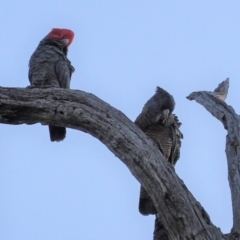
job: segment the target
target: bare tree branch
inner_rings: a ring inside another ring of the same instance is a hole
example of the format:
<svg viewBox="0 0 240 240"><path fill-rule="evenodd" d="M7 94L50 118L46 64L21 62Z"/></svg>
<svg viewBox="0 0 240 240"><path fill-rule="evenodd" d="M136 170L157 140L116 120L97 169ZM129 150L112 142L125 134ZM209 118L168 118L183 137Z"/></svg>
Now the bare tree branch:
<svg viewBox="0 0 240 240"><path fill-rule="evenodd" d="M237 115L232 107L228 105L217 96L215 96L212 92L200 91L198 92L194 92L187 97L190 100L194 100L203 106L215 117L222 122L224 127L227 131L226 142L226 151L228 167L228 178L231 191L232 202L233 216L233 227L231 231L231 235L236 237L234 239L240 239L240 119L239 115ZM229 79L226 79L223 83L227 81L227 88L228 90ZM225 99L226 97L226 91L225 93Z"/></svg>
<svg viewBox="0 0 240 240"><path fill-rule="evenodd" d="M195 239L196 240L218 240L225 239L220 230L211 223L208 215L203 208L194 198L182 181L176 174L173 167L164 158L153 142L134 124L125 115L119 111L95 96L91 94L75 90L49 89L44 90L40 89L0 88L0 123L11 124L32 124L36 123L49 124L75 129L86 132L97 138L104 144L128 167L131 172L149 193L155 205L162 222L167 230L170 239L175 240Z"/></svg>

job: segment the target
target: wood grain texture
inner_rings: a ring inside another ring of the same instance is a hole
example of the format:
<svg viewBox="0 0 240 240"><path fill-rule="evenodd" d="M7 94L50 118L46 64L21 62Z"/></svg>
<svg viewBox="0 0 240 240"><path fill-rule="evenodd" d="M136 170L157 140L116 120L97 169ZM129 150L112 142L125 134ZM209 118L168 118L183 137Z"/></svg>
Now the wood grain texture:
<svg viewBox="0 0 240 240"><path fill-rule="evenodd" d="M133 175L149 193L159 214L161 215L161 219L168 232L169 239L176 240L194 239L197 240L217 240L226 239L218 228L212 224L208 215L199 202L197 202L182 181L176 174L173 167L165 161L163 156L152 141L131 121L122 113L92 94L76 90L52 89L32 89L10 88L0 88L0 123L9 124L28 124L41 123L46 125L53 124L58 126L70 128L86 132L97 138L104 144L125 164ZM233 120L233 113L229 114ZM232 125L228 128L235 129Z"/></svg>
<svg viewBox="0 0 240 240"><path fill-rule="evenodd" d="M226 152L228 168L228 177L231 193L232 202L233 218L233 226L231 232L231 234L227 235L230 239L240 239L240 119L239 115L235 113L234 109L216 96L215 98L211 92L204 91L200 91L191 93L187 98L190 100L194 100L203 106L215 117L222 122L224 127L227 131L226 142ZM229 82L229 79L224 80ZM227 94L225 94L226 99Z"/></svg>

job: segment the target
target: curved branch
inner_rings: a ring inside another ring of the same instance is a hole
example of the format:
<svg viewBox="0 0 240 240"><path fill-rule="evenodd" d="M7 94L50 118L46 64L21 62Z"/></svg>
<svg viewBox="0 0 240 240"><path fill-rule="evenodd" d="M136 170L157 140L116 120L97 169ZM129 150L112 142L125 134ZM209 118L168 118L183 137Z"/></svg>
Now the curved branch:
<svg viewBox="0 0 240 240"><path fill-rule="evenodd" d="M232 202L233 216L233 227L231 231L231 235L236 237L233 239L240 239L240 119L239 115L237 115L232 107L228 105L218 97L212 94L212 92L202 91L191 93L187 98L190 100L194 100L203 106L216 118L223 123L224 127L227 131L226 142L226 151L228 167L228 178L231 191ZM224 82L229 81L227 78Z"/></svg>
<svg viewBox="0 0 240 240"><path fill-rule="evenodd" d="M128 167L131 172L149 193L161 218L162 222L167 229L170 239L190 239L203 240L224 239L220 230L213 225L204 209L194 198L183 183L176 174L173 167L167 162L152 141L122 113L100 99L93 95L82 91L74 90L50 89L43 90L39 89L0 88L0 123L11 124L32 124L36 123L49 124L71 128L86 132L97 138L103 143Z"/></svg>

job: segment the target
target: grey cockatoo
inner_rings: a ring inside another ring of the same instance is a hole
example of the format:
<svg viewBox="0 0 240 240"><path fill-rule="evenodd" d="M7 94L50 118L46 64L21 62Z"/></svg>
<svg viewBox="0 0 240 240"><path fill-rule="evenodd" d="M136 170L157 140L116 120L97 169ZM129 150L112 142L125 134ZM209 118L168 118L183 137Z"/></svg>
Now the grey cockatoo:
<svg viewBox="0 0 240 240"><path fill-rule="evenodd" d="M148 100L144 106L142 111L135 121L136 125L143 130L147 128L153 124L159 122L163 123L167 121L168 120L169 122L168 116L171 116L172 111L174 110L175 104L174 98L168 92L163 89L159 87L156 88L156 93Z"/></svg>
<svg viewBox="0 0 240 240"><path fill-rule="evenodd" d="M148 100L143 109L141 114L136 118L135 124L149 137L153 140L160 150L165 158L174 166L179 158L180 154L181 140L183 136L179 128L181 125L176 115L171 113L173 112L175 106L175 102L172 96L166 91L161 88L157 87L156 93L153 97ZM140 192L139 209L140 213L144 215L155 214L157 213L154 205L150 197L144 188L141 186Z"/></svg>
<svg viewBox="0 0 240 240"><path fill-rule="evenodd" d="M32 55L29 62L29 80L31 84L30 88L59 88L70 89L70 84L71 76L74 71L74 68L71 64L67 57L68 48L72 42L74 37L74 32L68 29L63 29L53 28L51 32L45 37L41 40L38 46ZM50 137L51 141L60 141L64 139L66 135L66 129L63 127L49 125Z"/></svg>

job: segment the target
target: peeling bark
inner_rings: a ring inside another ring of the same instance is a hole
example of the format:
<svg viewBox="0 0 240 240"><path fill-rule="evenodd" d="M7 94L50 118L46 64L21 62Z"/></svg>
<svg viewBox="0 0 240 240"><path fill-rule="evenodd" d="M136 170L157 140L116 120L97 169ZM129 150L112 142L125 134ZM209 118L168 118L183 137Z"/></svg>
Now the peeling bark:
<svg viewBox="0 0 240 240"><path fill-rule="evenodd" d="M29 124L40 123L46 125L53 124L57 126L66 127L86 132L97 138L104 144L127 166L130 171L149 193L155 205L162 222L168 233L169 240L217 240L226 239L218 228L212 224L208 215L200 204L195 199L184 184L182 180L177 176L173 167L164 158L153 142L134 124L122 113L100 99L93 95L82 91L73 90L51 89L31 89L9 88L0 88L0 123L11 124ZM225 119L226 125L228 129L232 129L232 136L229 135L229 141L236 144L239 140L238 134L234 133L236 126L228 126L229 122L225 114L220 114L218 118ZM228 113L234 122L233 113Z"/></svg>

